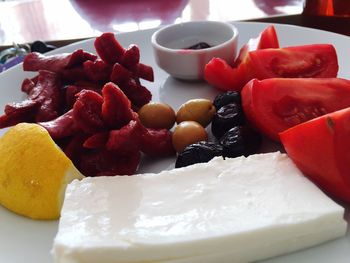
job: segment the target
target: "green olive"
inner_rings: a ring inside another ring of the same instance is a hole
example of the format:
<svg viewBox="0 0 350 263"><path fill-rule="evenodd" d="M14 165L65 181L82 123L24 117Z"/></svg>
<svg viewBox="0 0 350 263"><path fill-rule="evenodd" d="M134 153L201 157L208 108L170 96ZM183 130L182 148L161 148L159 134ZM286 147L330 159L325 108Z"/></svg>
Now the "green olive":
<svg viewBox="0 0 350 263"><path fill-rule="evenodd" d="M211 121L216 111L215 107L211 101L207 99L192 99L181 105L176 115L176 123L180 123L184 121L195 121L199 123L204 127L206 127Z"/></svg>
<svg viewBox="0 0 350 263"><path fill-rule="evenodd" d="M176 151L179 152L184 151L185 147L189 145L200 141L204 141L208 140L208 136L203 126L198 123L194 121L184 121L175 127L172 137L173 145Z"/></svg>
<svg viewBox="0 0 350 263"><path fill-rule="evenodd" d="M159 129L171 129L173 126L175 122L176 118L174 110L168 105L163 103L156 102L152 102L147 104L141 107L141 108L138 112L140 120L143 125L148 128Z"/></svg>

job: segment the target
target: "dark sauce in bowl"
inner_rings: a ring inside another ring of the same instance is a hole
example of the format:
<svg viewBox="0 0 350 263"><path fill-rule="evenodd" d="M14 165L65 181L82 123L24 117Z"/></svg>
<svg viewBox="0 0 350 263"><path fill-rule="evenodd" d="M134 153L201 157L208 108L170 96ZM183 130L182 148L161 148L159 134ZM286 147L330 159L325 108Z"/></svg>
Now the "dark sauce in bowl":
<svg viewBox="0 0 350 263"><path fill-rule="evenodd" d="M196 44L186 48L185 49L197 50L209 48L211 47L208 43L204 42L200 42Z"/></svg>

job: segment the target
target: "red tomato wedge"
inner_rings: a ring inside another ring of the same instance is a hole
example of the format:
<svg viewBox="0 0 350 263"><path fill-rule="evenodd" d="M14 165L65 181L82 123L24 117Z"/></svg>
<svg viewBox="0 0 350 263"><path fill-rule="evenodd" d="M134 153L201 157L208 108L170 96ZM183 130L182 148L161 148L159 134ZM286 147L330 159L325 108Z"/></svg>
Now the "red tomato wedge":
<svg viewBox="0 0 350 263"><path fill-rule="evenodd" d="M279 48L279 43L276 31L274 26L269 26L263 30L257 38L253 38L251 39L240 49L239 54L234 63L233 67L237 67L243 62L247 59L249 52L261 49L274 48Z"/></svg>
<svg viewBox="0 0 350 263"><path fill-rule="evenodd" d="M248 121L265 135L275 141L279 140L279 133L289 128L309 120L331 112L350 107L350 81L344 79L334 78L273 78L260 81L255 78L246 84L241 93L244 112Z"/></svg>
<svg viewBox="0 0 350 263"><path fill-rule="evenodd" d="M316 44L312 45L307 45L282 48L274 48L260 49L248 52L242 61L238 59L239 63L238 67L233 68L224 61L217 58L212 59L205 67L205 78L207 82L220 89L225 90L231 90L240 91L247 82L254 78L262 80L269 78L332 78L337 76L339 66L336 51L333 45L326 44Z"/></svg>
<svg viewBox="0 0 350 263"><path fill-rule="evenodd" d="M249 52L254 50L266 48L278 48L279 44L276 32L274 26L268 26L257 38L251 39L241 48L238 56L233 66L229 65L225 60L218 58L214 58L206 65L205 70L204 77L207 82L212 85L219 89L226 91L227 90L239 90L243 87L246 82L245 75L245 62L248 56Z"/></svg>
<svg viewBox="0 0 350 263"><path fill-rule="evenodd" d="M285 149L289 156L303 173L327 193L334 197L344 201L350 202L350 172L349 168L350 160L350 124L350 108L346 108L309 121L291 128L281 133L280 137Z"/></svg>
<svg viewBox="0 0 350 263"><path fill-rule="evenodd" d="M275 78L279 77L288 78L302 78L304 77L309 78L313 77L324 78L329 78L336 77L338 72L338 63L336 51L333 45L327 44L315 44L311 45L307 45L273 49L263 49L250 52L246 62L247 77L253 76L258 79Z"/></svg>
<svg viewBox="0 0 350 263"><path fill-rule="evenodd" d="M279 43L276 31L274 26L269 26L260 34L260 38L256 49L277 48L279 48Z"/></svg>

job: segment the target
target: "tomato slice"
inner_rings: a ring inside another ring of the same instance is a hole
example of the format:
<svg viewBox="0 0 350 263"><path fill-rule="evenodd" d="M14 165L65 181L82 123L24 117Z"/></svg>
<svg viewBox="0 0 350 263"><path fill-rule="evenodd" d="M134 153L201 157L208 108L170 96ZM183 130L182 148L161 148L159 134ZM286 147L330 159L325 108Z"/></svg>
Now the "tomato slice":
<svg viewBox="0 0 350 263"><path fill-rule="evenodd" d="M276 31L274 25L266 27L257 38L253 38L251 39L240 49L239 54L233 65L234 68L237 68L240 64L245 62L248 56L249 52L261 49L274 48L279 48L279 43Z"/></svg>
<svg viewBox="0 0 350 263"><path fill-rule="evenodd" d="M313 77L324 78L329 78L336 77L338 72L338 63L336 51L333 45L325 44L316 44L312 45L307 45L273 49L265 49L249 52L249 55L245 62L247 71L247 76L253 76L258 79L275 78L279 77L288 78L293 78L304 77L309 78Z"/></svg>
<svg viewBox="0 0 350 263"><path fill-rule="evenodd" d="M210 84L216 88L223 91L230 91L228 90L240 91L246 82L245 77L246 73L244 67L233 68L224 60L220 58L213 58L206 64L204 72L204 79Z"/></svg>
<svg viewBox="0 0 350 263"><path fill-rule="evenodd" d="M317 118L291 128L281 133L280 137L287 153L301 171L310 179L326 192L334 197L344 201L350 201L350 172L349 168L350 158L350 139L349 135L350 131L350 108L346 108Z"/></svg>
<svg viewBox="0 0 350 263"><path fill-rule="evenodd" d="M278 48L279 44L275 28L274 26L269 26L263 31L261 33L258 38L251 39L241 48L239 54L232 67L224 60L220 58L214 58L206 65L204 73L204 77L207 82L217 88L225 91L229 90L233 90L240 91L244 85L247 81L247 77L245 61L247 60L249 52L255 50L265 48Z"/></svg>
<svg viewBox="0 0 350 263"><path fill-rule="evenodd" d="M276 31L274 26L269 26L261 33L260 38L258 45L256 49L279 48L279 43Z"/></svg>
<svg viewBox="0 0 350 263"><path fill-rule="evenodd" d="M279 133L289 128L309 120L350 106L350 81L344 79L334 78L273 78L260 81L255 78L246 84L241 93L242 99L242 104L246 117L251 124L272 140L279 141Z"/></svg>

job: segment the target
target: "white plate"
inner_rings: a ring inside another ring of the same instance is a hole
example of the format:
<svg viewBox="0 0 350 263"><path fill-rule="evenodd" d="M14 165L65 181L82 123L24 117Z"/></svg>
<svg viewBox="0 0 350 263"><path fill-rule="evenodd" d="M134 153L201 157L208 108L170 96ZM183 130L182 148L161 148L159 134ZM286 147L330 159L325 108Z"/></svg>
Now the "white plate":
<svg viewBox="0 0 350 263"><path fill-rule="evenodd" d="M0 263L15 263L19 262L34 263L47 263L52 262L50 254L51 245L57 229L57 221L45 222L32 220L18 216L0 207ZM121 34L116 36L123 46L127 46L132 43L138 44L141 51L141 61L154 67L155 75L155 83L143 82L152 92L154 101L161 101L169 104L176 108L188 99L201 97L206 98L212 98L217 93L203 82L181 82L170 77L156 66L153 56L150 39L154 30L148 30ZM340 68L339 77L350 78L350 63L349 56L350 38L345 36L323 31L285 25L276 25L281 47L286 46L317 43L331 43L335 45L338 55ZM265 263L290 262L336 262L348 263L350 256L350 233L346 237L309 249L280 257L264 261ZM21 65L0 74L0 86L1 90L0 103L0 112L6 103L23 99L25 96L20 90L21 83L24 78L32 75L22 71ZM239 39L239 46L247 42L249 38L257 36L268 24L260 23L234 23L240 32ZM152 163L143 161L139 172L151 171L158 172L171 166L173 159L152 161ZM56 50L52 53L72 52L79 47L94 53L93 40L79 42Z"/></svg>

